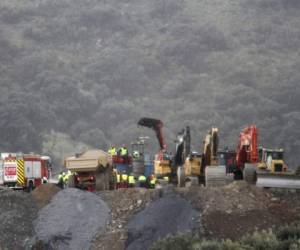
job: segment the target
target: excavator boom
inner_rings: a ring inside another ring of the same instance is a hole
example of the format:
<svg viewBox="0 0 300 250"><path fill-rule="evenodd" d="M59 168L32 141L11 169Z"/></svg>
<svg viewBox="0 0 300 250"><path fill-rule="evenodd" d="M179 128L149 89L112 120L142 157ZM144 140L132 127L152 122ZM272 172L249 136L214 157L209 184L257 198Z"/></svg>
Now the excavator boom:
<svg viewBox="0 0 300 250"><path fill-rule="evenodd" d="M138 125L150 128L154 130L156 134L160 147L161 150L165 151L167 147L165 141L162 128L163 128L163 123L161 120L150 118L141 118L138 123Z"/></svg>
<svg viewBox="0 0 300 250"><path fill-rule="evenodd" d="M240 133L239 140L237 150L236 161L237 159L237 164L239 168L243 168L245 163L257 164L258 162L258 150L257 141L258 133L256 125L251 125L247 127L243 129L244 130Z"/></svg>

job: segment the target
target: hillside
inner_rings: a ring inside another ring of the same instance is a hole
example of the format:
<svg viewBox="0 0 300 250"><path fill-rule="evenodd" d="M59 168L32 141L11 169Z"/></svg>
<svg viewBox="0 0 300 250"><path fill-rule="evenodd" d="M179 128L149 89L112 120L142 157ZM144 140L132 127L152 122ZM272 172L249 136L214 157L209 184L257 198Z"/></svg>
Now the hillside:
<svg viewBox="0 0 300 250"><path fill-rule="evenodd" d="M141 0L88 0L83 2L79 0L1 0L0 5L0 151L44 151L51 154L51 147L42 149L52 133L62 134L79 143L105 148L111 143L128 143L142 133L153 137L152 131L138 129L136 123L140 117L150 116L162 119L165 124L167 138L171 148L176 133L186 125L191 125L194 147L198 150L206 131L213 125L218 126L221 132L221 145L235 147L240 129L250 123L256 123L260 132L260 143L272 147L283 147L287 152L288 163L292 166L300 165L300 133L298 127L300 120L300 58L299 54L300 26L300 2L296 0L160 0L153 1ZM150 142L156 146L154 138Z"/></svg>

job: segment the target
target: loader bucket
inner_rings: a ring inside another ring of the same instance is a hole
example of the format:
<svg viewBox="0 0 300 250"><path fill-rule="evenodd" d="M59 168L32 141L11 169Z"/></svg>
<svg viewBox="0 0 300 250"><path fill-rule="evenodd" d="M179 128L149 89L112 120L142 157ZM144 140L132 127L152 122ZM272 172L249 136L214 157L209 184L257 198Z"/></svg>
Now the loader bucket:
<svg viewBox="0 0 300 250"><path fill-rule="evenodd" d="M296 175L292 172L273 173L263 172L258 171L257 174L257 179L256 186L268 188L277 188L296 189L300 189L300 176Z"/></svg>

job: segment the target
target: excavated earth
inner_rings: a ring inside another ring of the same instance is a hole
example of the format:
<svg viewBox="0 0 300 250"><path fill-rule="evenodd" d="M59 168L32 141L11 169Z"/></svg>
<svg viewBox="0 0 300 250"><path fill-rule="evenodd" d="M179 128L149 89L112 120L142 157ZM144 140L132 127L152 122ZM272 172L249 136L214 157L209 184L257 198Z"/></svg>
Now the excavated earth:
<svg viewBox="0 0 300 250"><path fill-rule="evenodd" d="M194 187L179 189L176 190L186 199L190 201L194 208L201 212L202 222L202 227L199 233L203 236L210 238L227 239L236 239L247 233L250 233L256 230L270 229L271 228L275 229L286 224L293 222L300 219L300 193L293 190L269 190L250 185L242 181L234 182L224 187L207 188L199 187Z"/></svg>
<svg viewBox="0 0 300 250"><path fill-rule="evenodd" d="M14 191L0 187L0 249L110 249L114 250L133 249L148 249L156 240L169 234L191 232L207 238L229 239L236 239L255 230L274 228L299 220L300 210L300 195L299 191L268 190L249 185L241 181L232 183L224 187L208 188L200 187L174 188L170 186L161 189L149 190L140 188L124 189L91 193L75 189L61 190L52 185L44 185L30 194L22 191Z"/></svg>

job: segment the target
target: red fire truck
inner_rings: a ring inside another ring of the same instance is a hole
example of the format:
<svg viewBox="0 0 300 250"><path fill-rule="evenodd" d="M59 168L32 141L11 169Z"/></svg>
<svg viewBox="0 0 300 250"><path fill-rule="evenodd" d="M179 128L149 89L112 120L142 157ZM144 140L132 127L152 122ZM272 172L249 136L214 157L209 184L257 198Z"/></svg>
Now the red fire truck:
<svg viewBox="0 0 300 250"><path fill-rule="evenodd" d="M4 159L3 168L3 182L4 186L7 186L13 189L25 189L29 190L29 191L42 184L48 182L50 177L51 165L51 161L50 157L46 156L34 155L27 155L15 155L14 156L10 155Z"/></svg>

